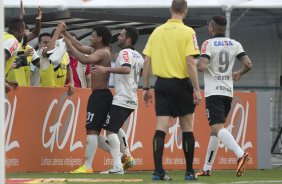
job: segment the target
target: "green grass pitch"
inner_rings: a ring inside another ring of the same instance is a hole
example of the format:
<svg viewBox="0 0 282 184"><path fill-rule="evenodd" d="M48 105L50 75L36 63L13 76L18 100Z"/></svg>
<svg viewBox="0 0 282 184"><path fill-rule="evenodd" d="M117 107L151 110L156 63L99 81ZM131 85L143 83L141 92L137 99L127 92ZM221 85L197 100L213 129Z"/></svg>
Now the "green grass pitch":
<svg viewBox="0 0 282 184"><path fill-rule="evenodd" d="M101 175L97 173L91 174L81 174L59 173L10 173L6 174L7 184L13 183L11 179L23 178L42 179L40 180L33 180L33 182L25 182L28 183L65 183L70 184L97 183L133 183L137 184L146 183L162 183L165 181L152 181L151 178L152 172L150 171L138 172L140 171L130 171L123 175ZM211 183L221 184L228 183L240 184L255 183L267 184L268 183L282 183L282 169L273 169L269 170L247 170L245 174L240 177L236 177L234 170L221 170L213 171L211 177L200 177L195 181L189 181L189 183L196 183L200 184ZM169 171L168 174L173 178L173 182L166 182L164 183L183 184L188 182L184 180L184 171Z"/></svg>

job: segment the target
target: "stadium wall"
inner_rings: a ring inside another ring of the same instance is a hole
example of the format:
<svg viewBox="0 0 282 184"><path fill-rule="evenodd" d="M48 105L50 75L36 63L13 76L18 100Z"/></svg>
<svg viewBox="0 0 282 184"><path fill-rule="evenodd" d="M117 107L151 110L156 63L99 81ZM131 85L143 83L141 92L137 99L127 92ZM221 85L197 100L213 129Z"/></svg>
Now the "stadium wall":
<svg viewBox="0 0 282 184"><path fill-rule="evenodd" d="M31 87L21 87L9 93L5 101L6 114L5 121L5 134L6 138L5 147L6 156L5 163L7 173L16 172L67 172L76 168L84 162L85 135L85 126L86 108L88 97L91 93L91 89L76 89L74 95L70 97L67 96L67 89L63 88L47 88ZM262 137L270 130L261 125L266 122L260 118L269 116L269 109L267 97L253 92L236 92L232 104L231 111L227 119L226 126L229 131L231 131L236 140L243 149L251 154L250 164L246 167L253 169L265 169L270 167L269 156L271 141ZM152 139L155 127L155 122L154 105L147 107L141 102L142 91L138 91L139 99L139 107L125 123L123 127L127 135L128 141L132 154L136 160L136 166L132 170L153 170L152 143ZM169 170L176 169L185 169L185 161L182 149L181 133L177 119L171 119L170 127L166 137L163 163L165 168ZM196 141L195 150L194 167L197 169L201 168L204 162L207 145L209 141L209 128L205 112L205 103L204 102L196 108L194 127ZM237 159L235 155L221 144L215 162L214 169L237 169ZM95 171L107 170L112 163L110 154L99 149L97 150L93 165Z"/></svg>

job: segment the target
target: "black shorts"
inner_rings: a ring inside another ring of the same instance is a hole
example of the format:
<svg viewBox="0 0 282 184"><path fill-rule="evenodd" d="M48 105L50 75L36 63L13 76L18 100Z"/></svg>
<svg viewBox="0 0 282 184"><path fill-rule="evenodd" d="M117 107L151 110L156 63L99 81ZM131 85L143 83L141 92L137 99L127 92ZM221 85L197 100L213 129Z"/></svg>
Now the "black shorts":
<svg viewBox="0 0 282 184"><path fill-rule="evenodd" d="M193 98L193 87L191 82L189 78L182 79L178 79L174 78L170 79L166 78L162 78L158 77L156 81L154 89L155 93L155 107L156 115L159 116L170 116L175 117L184 116L188 114L194 113L195 106Z"/></svg>
<svg viewBox="0 0 282 184"><path fill-rule="evenodd" d="M100 89L93 91L89 98L87 108L86 127L87 130L94 130L98 132L100 132L102 128L102 126L105 122L107 117L107 115L111 106L113 98L111 91L108 89Z"/></svg>
<svg viewBox="0 0 282 184"><path fill-rule="evenodd" d="M232 97L218 95L214 95L212 96L206 97L206 111L208 119L209 124L210 126L215 124L224 123L225 123L226 119L231 108L232 98Z"/></svg>
<svg viewBox="0 0 282 184"><path fill-rule="evenodd" d="M134 110L132 109L127 108L115 105L112 105L109 112L106 122L104 123L102 128L105 130L115 133L118 133L119 129L123 126L124 122L126 121L129 116Z"/></svg>

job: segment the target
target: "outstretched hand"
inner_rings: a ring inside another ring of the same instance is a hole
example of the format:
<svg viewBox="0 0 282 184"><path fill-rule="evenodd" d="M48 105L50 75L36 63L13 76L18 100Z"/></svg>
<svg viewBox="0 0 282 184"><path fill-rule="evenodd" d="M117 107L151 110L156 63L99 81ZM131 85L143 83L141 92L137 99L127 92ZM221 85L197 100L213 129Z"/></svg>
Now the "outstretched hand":
<svg viewBox="0 0 282 184"><path fill-rule="evenodd" d="M32 48L28 49L28 50L24 52L25 57L28 57L33 55L34 54L34 50L35 49Z"/></svg>
<svg viewBox="0 0 282 184"><path fill-rule="evenodd" d="M57 31L58 29L61 33L62 32L66 31L66 24L63 22L59 22L57 26Z"/></svg>
<svg viewBox="0 0 282 184"><path fill-rule="evenodd" d="M20 3L20 13L19 18L23 19L23 18L25 15L25 11L23 3L23 1L21 0Z"/></svg>
<svg viewBox="0 0 282 184"><path fill-rule="evenodd" d="M107 73L107 68L103 66L99 65L94 65L96 66L91 67L91 73L95 74L96 75L104 73Z"/></svg>
<svg viewBox="0 0 282 184"><path fill-rule="evenodd" d="M42 18L42 9L39 5L36 18L37 20L41 20Z"/></svg>

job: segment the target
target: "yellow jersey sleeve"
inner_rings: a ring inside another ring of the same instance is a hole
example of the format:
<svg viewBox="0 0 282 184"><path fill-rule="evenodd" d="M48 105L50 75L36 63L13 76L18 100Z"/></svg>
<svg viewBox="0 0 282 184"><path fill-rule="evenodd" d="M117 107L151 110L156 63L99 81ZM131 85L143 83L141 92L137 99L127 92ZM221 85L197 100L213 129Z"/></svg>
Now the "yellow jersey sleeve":
<svg viewBox="0 0 282 184"><path fill-rule="evenodd" d="M144 49L143 52L144 55L149 56L151 57L152 53L152 40L153 40L155 36L155 32L158 30L156 28L150 36Z"/></svg>

